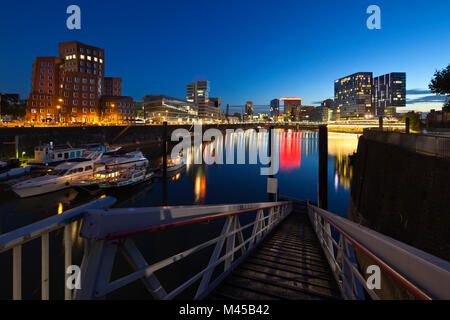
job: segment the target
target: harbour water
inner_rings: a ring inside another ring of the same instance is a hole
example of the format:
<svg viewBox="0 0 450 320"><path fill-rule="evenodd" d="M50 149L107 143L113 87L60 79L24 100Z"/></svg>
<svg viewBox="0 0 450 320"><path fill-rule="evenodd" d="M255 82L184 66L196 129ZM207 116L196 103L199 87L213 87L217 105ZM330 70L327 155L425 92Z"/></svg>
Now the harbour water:
<svg viewBox="0 0 450 320"><path fill-rule="evenodd" d="M105 195L111 195L117 198L116 207L143 207L202 204L246 203L267 201L267 176L260 175L261 164L248 164L248 156L245 164L188 164L184 169L169 176L166 184L157 178L151 183L142 184L126 190L102 192L94 195L76 189L67 189L59 192L21 200L11 192L3 192L0 196L0 233L4 234L20 227L46 218ZM274 176L278 178L280 196L317 202L318 174L318 133L311 131L296 132L292 131L279 133L279 172ZM329 133L328 180L329 210L345 217L350 194L350 183L353 176L348 156L357 151L358 135L351 134ZM179 252L210 232L216 232L216 222L209 225L190 226L153 235L141 241L147 250L153 252L149 260L160 258ZM200 153L204 156L224 149L224 157L230 149L243 144L248 152L255 148L267 148L268 135L256 133L252 135L235 134L194 149L188 157L192 157L194 153ZM24 276L24 298L38 299L40 291L40 266L28 266L26 261L39 261L40 251L38 240L24 246L23 260ZM63 298L64 269L59 267L64 258L62 234L56 232L51 238L51 275L59 280L51 282L52 295ZM77 233L82 225L78 224L73 231L74 251L74 263L81 263L83 242ZM0 272L11 272L11 253L0 255ZM0 299L10 299L11 284L3 284L0 290ZM155 160L149 150L141 150L150 160ZM134 288L132 298L139 298L139 289ZM189 275L189 268L184 268L183 279ZM130 297L128 293L119 293L118 297ZM126 269L120 269L118 273L126 273ZM174 285L177 279L169 279ZM205 259L206 255L197 259Z"/></svg>

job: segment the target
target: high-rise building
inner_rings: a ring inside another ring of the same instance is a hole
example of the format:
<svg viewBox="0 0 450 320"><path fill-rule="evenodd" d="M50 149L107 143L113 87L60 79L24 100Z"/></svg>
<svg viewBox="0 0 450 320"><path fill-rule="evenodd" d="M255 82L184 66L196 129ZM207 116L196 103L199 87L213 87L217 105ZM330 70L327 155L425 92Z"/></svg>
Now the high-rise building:
<svg viewBox="0 0 450 320"><path fill-rule="evenodd" d="M105 95L100 98L99 109L100 117L100 121L105 124L128 124L135 121L135 111L134 102L132 97L120 96L109 96Z"/></svg>
<svg viewBox="0 0 450 320"><path fill-rule="evenodd" d="M103 95L108 96L122 96L122 78L118 77L104 77Z"/></svg>
<svg viewBox="0 0 450 320"><path fill-rule="evenodd" d="M209 103L210 107L215 109L218 116L218 119L222 113L222 99L220 98L215 97L211 97L210 99L209 97Z"/></svg>
<svg viewBox="0 0 450 320"><path fill-rule="evenodd" d="M374 78L373 102L378 115L392 117L396 115L396 108L406 106L406 73L391 73L380 76Z"/></svg>
<svg viewBox="0 0 450 320"><path fill-rule="evenodd" d="M197 106L199 118L208 119L218 119L218 112L209 102L210 82L207 80L200 80L194 82L187 85L186 90L186 101L193 103Z"/></svg>
<svg viewBox="0 0 450 320"><path fill-rule="evenodd" d="M335 101L337 109L337 118L339 119L358 118L370 115L375 115L372 100L373 80L373 76L372 72L358 72L335 81Z"/></svg>
<svg viewBox="0 0 450 320"><path fill-rule="evenodd" d="M247 101L246 104L245 109L245 113L247 117L253 117L254 113L254 103L251 101Z"/></svg>
<svg viewBox="0 0 450 320"><path fill-rule="evenodd" d="M285 118L294 121L298 121L299 119L300 111L302 104L302 99L300 98L281 98L280 100L284 102L284 110Z"/></svg>
<svg viewBox="0 0 450 320"><path fill-rule="evenodd" d="M278 99L272 99L270 103L270 114L272 118L277 118L279 114L280 108L280 100Z"/></svg>

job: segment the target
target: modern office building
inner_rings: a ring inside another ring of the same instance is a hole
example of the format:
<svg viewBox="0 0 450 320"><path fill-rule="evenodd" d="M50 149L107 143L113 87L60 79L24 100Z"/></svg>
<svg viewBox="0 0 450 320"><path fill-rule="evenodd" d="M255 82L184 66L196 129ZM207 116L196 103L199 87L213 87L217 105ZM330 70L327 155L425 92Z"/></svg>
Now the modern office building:
<svg viewBox="0 0 450 320"><path fill-rule="evenodd" d="M103 95L108 96L122 96L122 78L118 77L104 77Z"/></svg>
<svg viewBox="0 0 450 320"><path fill-rule="evenodd" d="M394 117L397 113L396 108L406 106L406 73L391 73L380 76L374 78L373 99L374 106L378 116Z"/></svg>
<svg viewBox="0 0 450 320"><path fill-rule="evenodd" d="M99 110L100 116L100 121L104 124L129 124L135 121L135 113L134 102L132 97L120 96L105 96L100 97L100 106Z"/></svg>
<svg viewBox="0 0 450 320"><path fill-rule="evenodd" d="M196 104L188 101L164 95L145 95L143 99L144 117L146 122L153 123L161 123L165 121L172 123L179 122L196 122L199 117Z"/></svg>
<svg viewBox="0 0 450 320"><path fill-rule="evenodd" d="M322 104L321 106L317 107L316 107L310 112L310 116L309 120L313 122L320 122L324 123L328 122L329 118L329 111L330 109Z"/></svg>
<svg viewBox="0 0 450 320"><path fill-rule="evenodd" d="M376 115L375 114L372 101L373 83L373 76L372 72L360 72L344 77L335 81L335 101L337 110L337 119L361 118L363 117Z"/></svg>
<svg viewBox="0 0 450 320"><path fill-rule="evenodd" d="M222 99L220 98L215 97L211 97L210 99L209 97L209 103L210 107L214 109L217 114L216 118L218 119L221 118L222 110Z"/></svg>
<svg viewBox="0 0 450 320"><path fill-rule="evenodd" d="M272 99L270 103L270 116L275 119L276 118L278 117L280 109L280 100L278 99Z"/></svg>
<svg viewBox="0 0 450 320"><path fill-rule="evenodd" d="M254 103L251 101L247 101L245 107L245 114L248 118L252 118L254 114Z"/></svg>
<svg viewBox="0 0 450 320"><path fill-rule="evenodd" d="M284 109L285 119L294 121L298 121L299 119L300 111L302 100L301 98L281 98L280 100L284 102Z"/></svg>
<svg viewBox="0 0 450 320"><path fill-rule="evenodd" d="M296 121L311 121L311 113L314 111L315 107L313 106L301 106L298 110L298 115L296 115Z"/></svg>
<svg viewBox="0 0 450 320"><path fill-rule="evenodd" d="M213 120L218 118L218 113L214 106L209 103L210 82L207 80L200 80L194 82L187 85L186 90L186 101L195 104L198 110L198 117L202 119Z"/></svg>

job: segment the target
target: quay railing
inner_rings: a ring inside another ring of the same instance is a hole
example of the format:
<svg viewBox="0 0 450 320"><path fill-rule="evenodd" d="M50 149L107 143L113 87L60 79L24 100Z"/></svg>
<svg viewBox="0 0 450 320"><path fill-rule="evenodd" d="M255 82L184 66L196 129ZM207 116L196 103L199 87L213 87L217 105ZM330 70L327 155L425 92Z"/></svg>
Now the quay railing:
<svg viewBox="0 0 450 320"><path fill-rule="evenodd" d="M90 242L89 249L83 260L81 268L81 290L76 291L75 299L89 300L101 298L140 279L154 299L171 300L187 289L192 287L196 291L194 299L201 299L206 297L230 272L245 259L273 228L277 226L292 210L292 202L266 203L214 205L129 209L91 210L85 215L81 236ZM224 217L222 230L218 236L155 263L149 265L141 252L131 237L135 235L163 230L167 228L198 223L210 222ZM206 266L189 279L168 293L155 273L172 265L177 262L214 245L214 249ZM110 280L115 257L119 251L135 271L118 279ZM241 225L239 217L247 212L251 217L249 224ZM198 287L193 286L199 282Z"/></svg>
<svg viewBox="0 0 450 320"><path fill-rule="evenodd" d="M367 139L390 144L397 145L410 151L427 155L444 158L450 158L450 136L421 134L409 134L400 132L388 131L377 129L365 129L363 136Z"/></svg>
<svg viewBox="0 0 450 320"><path fill-rule="evenodd" d="M82 219L84 215L88 210L105 208L114 204L116 200L110 197L105 197L93 201L63 213L59 215L48 218L0 236L0 254L7 252L12 250L12 258L13 286L12 299L17 300L22 300L22 245L36 239L41 239L41 300L49 300L50 296L49 283L51 282L49 269L50 265L49 254L49 236L51 232L64 229L64 242L65 270L72 265L72 228L74 224ZM65 286L65 300L71 300L73 291ZM66 277L66 283L68 276L65 271Z"/></svg>
<svg viewBox="0 0 450 320"><path fill-rule="evenodd" d="M364 290L371 299L380 299L375 290L368 288L366 276L361 271L355 258L355 252L372 262L372 266L377 266L411 296L420 300L443 299L450 300L450 263L358 224L312 205L308 203L308 215L332 270L344 299L365 299Z"/></svg>

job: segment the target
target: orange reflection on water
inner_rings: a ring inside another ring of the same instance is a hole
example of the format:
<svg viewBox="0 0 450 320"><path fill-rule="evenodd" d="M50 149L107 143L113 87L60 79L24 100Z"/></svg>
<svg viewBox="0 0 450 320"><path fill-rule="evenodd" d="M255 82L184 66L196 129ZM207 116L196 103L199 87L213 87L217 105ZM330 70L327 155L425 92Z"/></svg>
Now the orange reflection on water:
<svg viewBox="0 0 450 320"><path fill-rule="evenodd" d="M195 195L195 203L204 203L206 191L206 177L201 168L200 167L196 174L194 191Z"/></svg>
<svg viewBox="0 0 450 320"><path fill-rule="evenodd" d="M300 168L301 164L301 146L302 132L280 132L280 170L287 172Z"/></svg>

